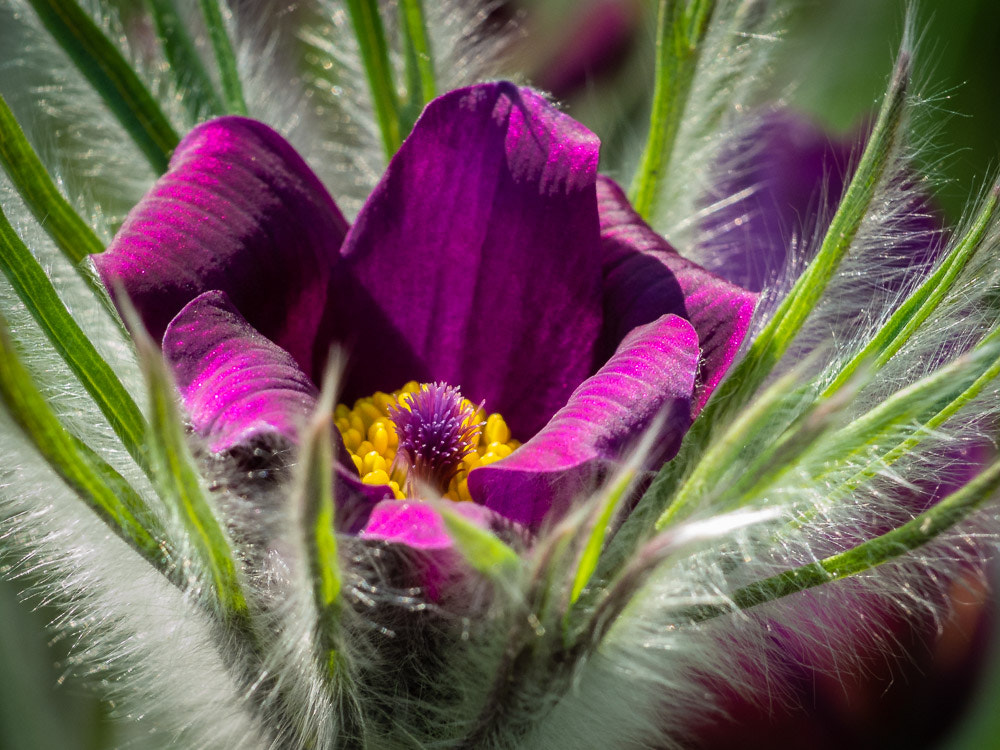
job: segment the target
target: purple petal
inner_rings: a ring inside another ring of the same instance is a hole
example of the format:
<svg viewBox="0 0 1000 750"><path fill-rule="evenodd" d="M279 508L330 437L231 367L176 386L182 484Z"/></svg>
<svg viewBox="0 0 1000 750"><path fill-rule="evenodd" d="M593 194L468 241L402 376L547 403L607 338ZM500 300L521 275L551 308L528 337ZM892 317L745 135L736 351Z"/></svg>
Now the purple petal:
<svg viewBox="0 0 1000 750"><path fill-rule="evenodd" d="M440 513L427 503L390 500L378 503L373 509L367 523L359 535L363 538L380 540L392 543L400 543L416 549L429 550L450 549L454 546ZM471 503L452 503L452 511L487 529L491 527L494 515L488 508Z"/></svg>
<svg viewBox="0 0 1000 750"><path fill-rule="evenodd" d="M209 452L222 453L262 438L280 437L294 445L299 444L299 432L315 411L318 394L313 384L288 353L253 329L235 308L223 292L213 291L201 295L186 306L167 327L163 342L164 355L174 374L180 394L195 433L205 440ZM365 522L371 506L386 496L387 488L362 484L353 465L345 460L346 454L339 432L331 428L335 451L340 461L336 467L338 522L344 530L355 531Z"/></svg>
<svg viewBox="0 0 1000 750"><path fill-rule="evenodd" d="M362 211L345 242L344 254L350 273L343 278L331 312L331 337L344 342L353 355L345 396L351 398L400 387L406 380L443 381L459 387L468 398L504 415L516 436L529 437L543 426L593 368L601 322L599 242L595 182L599 143L595 136L534 93L507 83L492 83L452 92L430 103Z"/></svg>
<svg viewBox="0 0 1000 750"><path fill-rule="evenodd" d="M631 207L621 188L609 179L601 177L598 182L599 205L604 257L604 304L605 316L604 345L609 350L628 330L648 323L670 312L690 320L698 335L702 358L694 408L695 414L699 411L732 363L746 334L758 295L734 285L679 255L669 243L646 224Z"/></svg>
<svg viewBox="0 0 1000 750"><path fill-rule="evenodd" d="M546 520L560 517L580 494L592 490L610 463L618 460L660 413L666 416L657 455L649 457L654 465L673 457L691 421L691 402L699 356L698 337L690 323L674 315L667 315L630 333L604 367L575 390L564 408L534 437L507 458L495 464L474 469L468 479L472 497L507 518L535 530Z"/></svg>
<svg viewBox="0 0 1000 750"><path fill-rule="evenodd" d="M173 370L182 399L196 433L207 441L208 450L217 453L248 442L261 433L275 433L297 444L299 430L314 412L317 400L317 389L288 353L263 336L247 323L223 292L213 291L201 295L184 307L167 328L163 338L164 355Z"/></svg>
<svg viewBox="0 0 1000 750"><path fill-rule="evenodd" d="M327 350L315 348L315 335L325 306L330 276L348 226L320 181L285 140L264 124L243 118L225 117L196 127L177 147L168 170L132 211L107 252L94 257L103 282L114 292L120 285L138 309L149 331L158 341L173 316L194 297L209 290L224 290L253 327L291 354L302 368L313 375L324 364Z"/></svg>

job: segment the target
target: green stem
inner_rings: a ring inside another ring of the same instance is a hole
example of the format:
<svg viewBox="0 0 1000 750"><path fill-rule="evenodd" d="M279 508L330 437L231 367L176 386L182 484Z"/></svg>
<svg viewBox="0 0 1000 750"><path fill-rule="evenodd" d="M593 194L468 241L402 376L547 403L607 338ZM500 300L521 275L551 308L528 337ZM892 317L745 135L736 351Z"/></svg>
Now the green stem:
<svg viewBox="0 0 1000 750"><path fill-rule="evenodd" d="M32 376L20 361L9 335L6 322L0 314L0 397L18 426L56 473L120 536L161 572L167 571L163 532L141 498L124 479L84 444L65 429L34 384Z"/></svg>
<svg viewBox="0 0 1000 750"><path fill-rule="evenodd" d="M226 29L225 22L219 4L219 0L200 0L200 5L219 71L226 109L230 114L247 115L247 109L234 51Z"/></svg>
<svg viewBox="0 0 1000 750"><path fill-rule="evenodd" d="M170 155L179 141L179 137L155 100L128 62L83 9L73 0L28 0L43 24L95 89L148 160L155 171L161 173L166 170Z"/></svg>
<svg viewBox="0 0 1000 750"><path fill-rule="evenodd" d="M168 69L179 91L183 92L182 100L192 118L197 120L206 115L218 116L224 113L225 109L215 90L210 78L183 22L174 0L145 0L168 63Z"/></svg>
<svg viewBox="0 0 1000 750"><path fill-rule="evenodd" d="M400 8L402 15L407 39L412 47L419 85L419 98L416 91L410 92L411 101L419 102L421 108L436 97L437 84L429 39L427 34L425 17L421 0L401 0Z"/></svg>
<svg viewBox="0 0 1000 750"><path fill-rule="evenodd" d="M43 332L98 406L127 450L140 466L146 468L148 464L144 443L146 424L141 413L113 370L101 356L66 308L41 266L18 236L4 214L0 210L0 269Z"/></svg>
<svg viewBox="0 0 1000 750"><path fill-rule="evenodd" d="M376 0L346 0L372 96L375 112L382 136L387 161L393 156L400 146L402 139L399 104L383 26Z"/></svg>
<svg viewBox="0 0 1000 750"><path fill-rule="evenodd" d="M712 605L692 608L683 613L685 620L699 622L730 613L733 609L746 610L822 584L860 574L915 550L932 541L977 510L1000 490L1000 461L996 461L963 487L901 526L844 552L778 574L736 590L731 597L732 605Z"/></svg>
<svg viewBox="0 0 1000 750"><path fill-rule="evenodd" d="M824 390L822 397L828 396L840 388L863 364L870 363L871 368L880 369L899 350L939 306L953 287L961 272L981 247L989 229L993 226L997 213L1000 182L993 188L971 226L954 248L942 261L936 271L921 284L894 313L878 333L841 371L833 382Z"/></svg>
<svg viewBox="0 0 1000 750"><path fill-rule="evenodd" d="M690 6L679 0L660 0L656 44L656 70L649 132L638 170L631 189L631 202L638 214L648 221L656 204L661 184L667 173L675 142L681 125L700 56L701 46L716 6L715 0L690 0Z"/></svg>
<svg viewBox="0 0 1000 750"><path fill-rule="evenodd" d="M0 95L0 164L32 213L49 235L66 258L78 269L88 255L103 252L104 245L90 227L85 223L62 195L24 134L5 100ZM90 281L93 277L87 272L86 277Z"/></svg>

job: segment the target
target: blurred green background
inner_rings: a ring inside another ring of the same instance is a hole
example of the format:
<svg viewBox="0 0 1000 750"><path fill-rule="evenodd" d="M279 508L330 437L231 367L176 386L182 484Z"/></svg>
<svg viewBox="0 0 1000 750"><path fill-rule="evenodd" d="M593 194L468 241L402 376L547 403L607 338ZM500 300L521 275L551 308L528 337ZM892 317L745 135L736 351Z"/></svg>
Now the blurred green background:
<svg viewBox="0 0 1000 750"><path fill-rule="evenodd" d="M929 99L929 120L938 130L929 160L944 180L938 198L949 217L958 219L968 199L997 166L1000 143L1000 8L999 0L924 0L917 8L921 92ZM873 110L885 83L903 26L904 0L818 0L804 3L788 18L788 31L776 62L776 92L791 92L789 101L836 133L848 134ZM68 643L49 643L43 627L55 614L46 610L35 611L17 601L15 585L0 582L0 750L96 750L124 742L122 729L110 730L104 718L108 711L74 680L61 680L62 668L52 664L65 658ZM1000 668L991 668L963 725L945 747L954 750L1000 747ZM558 19L586 0L551 0L544 9L525 2L527 12ZM537 28L552 28L543 22Z"/></svg>

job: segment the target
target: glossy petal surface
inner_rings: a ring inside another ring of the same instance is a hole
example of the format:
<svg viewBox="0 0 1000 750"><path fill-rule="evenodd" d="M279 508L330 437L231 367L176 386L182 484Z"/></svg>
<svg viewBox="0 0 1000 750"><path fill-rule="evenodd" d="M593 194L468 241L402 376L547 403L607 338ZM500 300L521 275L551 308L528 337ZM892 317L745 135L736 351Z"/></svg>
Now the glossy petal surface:
<svg viewBox="0 0 1000 750"><path fill-rule="evenodd" d="M672 458L690 424L692 395L698 366L698 337L690 323L676 316L666 315L651 323L637 328L626 337L610 360L592 377L584 382L549 423L534 437L503 461L471 471L468 479L472 497L507 518L535 530L544 522L560 517L581 493L593 489L611 462L617 461L662 412L666 416L656 455L650 457L652 464Z"/></svg>

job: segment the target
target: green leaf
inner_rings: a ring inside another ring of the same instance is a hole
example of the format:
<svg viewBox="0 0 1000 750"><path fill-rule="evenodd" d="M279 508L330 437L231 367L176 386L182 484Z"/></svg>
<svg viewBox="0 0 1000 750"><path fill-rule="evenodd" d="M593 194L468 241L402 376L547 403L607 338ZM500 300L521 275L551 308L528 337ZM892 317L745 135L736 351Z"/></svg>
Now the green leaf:
<svg viewBox="0 0 1000 750"><path fill-rule="evenodd" d="M874 370L880 369L892 358L941 304L953 288L961 273L982 246L989 231L996 223L1000 182L993 187L970 226L940 263L937 269L899 307L866 346L847 364L824 391L823 396L830 395L839 388L865 363Z"/></svg>
<svg viewBox="0 0 1000 750"><path fill-rule="evenodd" d="M660 0L658 15L656 45L656 72L649 132L631 192L632 205L639 215L648 220L655 205L662 180L666 174L700 57L701 47L716 7L716 0Z"/></svg>
<svg viewBox="0 0 1000 750"><path fill-rule="evenodd" d="M771 320L754 340L744 358L734 366L729 375L716 391L701 415L693 442L706 439L705 431L741 410L784 354L821 298L852 243L871 206L878 186L899 145L902 134L910 69L910 54L905 43L898 57L890 85L882 104L877 121L854 174L826 233L817 255L809 264L780 305Z"/></svg>
<svg viewBox="0 0 1000 750"><path fill-rule="evenodd" d="M818 252L778 308L771 320L754 340L742 360L735 364L726 378L717 389L685 437L677 457L663 469L647 493L646 506L665 507L657 522L657 529L685 517L692 511L691 502L702 493L691 493L677 501L669 496L674 487L678 471L690 470L713 441L716 433L744 411L758 389L787 350L825 291L867 214L886 169L898 149L902 134L910 66L908 40L904 40L889 88L881 107L878 118L855 173L835 214Z"/></svg>
<svg viewBox="0 0 1000 750"><path fill-rule="evenodd" d="M376 0L346 0L372 96L373 105L382 136L386 156L389 160L398 149L402 141L402 129L400 121L400 108L391 64L389 59L385 33Z"/></svg>
<svg viewBox="0 0 1000 750"><path fill-rule="evenodd" d="M437 85L430 44L427 34L426 23L422 0L401 0L399 8L406 51L406 65L408 102L405 115L405 131L401 135L408 133L423 107L436 96Z"/></svg>
<svg viewBox="0 0 1000 750"><path fill-rule="evenodd" d="M570 603L575 604L596 570L607 533L608 527L626 492L636 477L636 468L629 468L620 472L618 477L603 493L596 505L585 544L575 571L570 593Z"/></svg>
<svg viewBox="0 0 1000 750"><path fill-rule="evenodd" d="M204 494L198 472L186 441L185 431L175 401L177 392L158 348L146 332L134 310L125 309L125 317L132 331L150 395L150 425L147 437L153 479L160 496L169 503L186 529L195 560L210 577L217 603L222 613L237 622L247 619L248 607L237 570L236 556L227 533Z"/></svg>
<svg viewBox="0 0 1000 750"><path fill-rule="evenodd" d="M179 91L183 92L182 100L193 120L198 120L206 116L215 116L223 114L225 110L208 74L182 20L181 15L174 0L146 0L157 34L166 56L168 72L172 76Z"/></svg>
<svg viewBox="0 0 1000 750"><path fill-rule="evenodd" d="M90 227L82 220L69 203L62 195L24 134L5 100L0 95L0 163L31 212L46 231L66 258L78 269L89 254L102 253L104 245ZM84 272L86 279L92 281L91 274Z"/></svg>
<svg viewBox="0 0 1000 750"><path fill-rule="evenodd" d="M1000 460L993 463L967 484L903 525L845 551L810 564L794 568L743 587L732 593L732 606L711 605L692 608L680 614L682 620L699 622L731 612L733 608L744 610L785 597L803 590L865 572L915 550L937 538L963 520L995 496L1000 487Z"/></svg>
<svg viewBox="0 0 1000 750"><path fill-rule="evenodd" d="M43 332L98 406L125 447L138 464L145 468L147 463L144 441L146 426L140 411L110 366L104 360L65 307L41 266L17 235L4 214L0 210L0 269Z"/></svg>
<svg viewBox="0 0 1000 750"><path fill-rule="evenodd" d="M43 24L102 98L156 171L162 173L167 169L169 157L179 141L179 137L155 100L128 62L87 13L73 0L28 0Z"/></svg>
<svg viewBox="0 0 1000 750"><path fill-rule="evenodd" d="M200 5L219 71L226 108L230 114L247 115L247 110L241 81L239 76L235 54L226 29L225 22L219 4L219 0L200 0Z"/></svg>
<svg viewBox="0 0 1000 750"><path fill-rule="evenodd" d="M83 443L68 432L53 412L36 386L29 371L22 364L14 347L4 318L0 314L0 396L15 422L53 469L113 530L157 568L164 572L167 565L165 536L159 523L138 494L119 474Z"/></svg>
<svg viewBox="0 0 1000 750"><path fill-rule="evenodd" d="M334 477L334 459L331 433L334 395L332 367L328 367L323 393L312 420L304 434L298 457L296 495L301 512L301 530L304 538L317 614L320 645L326 656L326 661L331 677L338 671L339 660L336 637L339 626L342 587L335 529Z"/></svg>
<svg viewBox="0 0 1000 750"><path fill-rule="evenodd" d="M521 559L514 550L489 531L447 508L445 503L437 506L448 533L454 542L457 549L474 569L494 579L507 580L521 567Z"/></svg>

